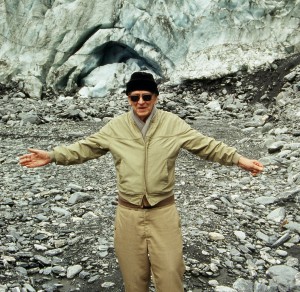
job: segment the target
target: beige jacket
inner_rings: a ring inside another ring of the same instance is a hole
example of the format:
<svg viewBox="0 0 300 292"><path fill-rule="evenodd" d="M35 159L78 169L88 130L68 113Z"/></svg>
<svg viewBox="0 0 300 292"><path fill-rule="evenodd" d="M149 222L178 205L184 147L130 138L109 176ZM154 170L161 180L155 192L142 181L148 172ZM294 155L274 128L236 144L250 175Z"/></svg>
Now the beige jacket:
<svg viewBox="0 0 300 292"><path fill-rule="evenodd" d="M68 146L64 146L56 147L50 154L52 159L56 164L67 165L83 163L88 160L100 157L110 151L112 154L117 172L117 185L120 195L126 200L133 204L140 205L144 195L150 204L154 205L160 201L172 195L175 181L175 161L181 148L185 149L204 159L220 163L224 165L230 165L237 164L240 157L235 148L230 147L212 138L205 136L193 129L184 121L175 115L158 109L155 115L144 139L140 131L132 119L130 112L113 119L98 132L85 139Z"/></svg>

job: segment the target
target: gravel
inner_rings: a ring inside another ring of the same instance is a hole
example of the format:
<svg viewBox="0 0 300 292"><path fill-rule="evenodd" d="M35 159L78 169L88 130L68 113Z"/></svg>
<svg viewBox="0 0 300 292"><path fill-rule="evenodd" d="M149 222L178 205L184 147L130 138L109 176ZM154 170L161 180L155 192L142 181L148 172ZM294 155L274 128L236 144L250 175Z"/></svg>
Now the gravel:
<svg viewBox="0 0 300 292"><path fill-rule="evenodd" d="M300 291L300 216L299 211L300 189L300 59L298 55L271 65L268 71L262 70L251 75L243 72L217 80L193 80L172 88L162 83L159 107L177 114L201 132L238 148L241 154L258 159L264 163L265 171L256 178L236 167L226 167L204 161L185 151L181 152L177 160L175 193L177 204L181 217L186 268L185 279L186 291L194 292L201 291ZM52 165L36 169L27 169L19 166L17 157L26 152L28 146L47 150L59 144L69 144L96 131L113 117L128 110L126 98L112 94L108 99L80 99L76 94L44 92L41 100L30 99L18 89L18 84L0 84L0 91L0 209L0 291L123 291L122 281L113 249L114 214L116 207L116 189L115 172L111 155L76 166L65 167Z"/></svg>

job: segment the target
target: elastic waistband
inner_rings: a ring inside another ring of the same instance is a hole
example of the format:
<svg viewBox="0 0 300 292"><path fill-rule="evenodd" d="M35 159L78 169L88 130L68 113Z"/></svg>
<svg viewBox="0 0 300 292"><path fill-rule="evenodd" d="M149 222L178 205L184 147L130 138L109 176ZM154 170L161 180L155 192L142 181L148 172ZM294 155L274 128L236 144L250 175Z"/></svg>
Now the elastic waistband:
<svg viewBox="0 0 300 292"><path fill-rule="evenodd" d="M118 197L118 201L119 205L135 209L152 209L160 207L163 207L175 203L175 200L174 195L171 196L159 202L155 205L151 206L152 205L147 206L141 205L136 205L129 202L125 200L119 196Z"/></svg>

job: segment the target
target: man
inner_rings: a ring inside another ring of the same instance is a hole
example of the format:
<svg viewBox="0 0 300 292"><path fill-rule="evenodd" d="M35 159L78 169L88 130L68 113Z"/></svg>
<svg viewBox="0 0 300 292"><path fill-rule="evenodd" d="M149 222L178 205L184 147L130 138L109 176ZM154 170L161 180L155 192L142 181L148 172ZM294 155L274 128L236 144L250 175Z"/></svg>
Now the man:
<svg viewBox="0 0 300 292"><path fill-rule="evenodd" d="M240 155L235 149L204 135L193 129L189 125L174 114L160 110L155 107L159 93L156 83L151 74L144 72L134 72L126 86L126 92L131 111L113 119L98 132L85 139L71 145L56 147L50 152L34 149L28 149L31 153L20 156L20 165L28 167L38 167L53 162L64 165L78 164L101 156L111 151L117 172L118 200L115 223L115 249L125 285L126 292L148 292L151 273L157 292L182 292L184 267L182 251L182 238L180 226L180 220L175 206L173 190L174 184L175 161L181 148L185 149L207 160L218 162L224 165L237 165L255 175L262 171L263 166L258 160L251 160Z"/></svg>

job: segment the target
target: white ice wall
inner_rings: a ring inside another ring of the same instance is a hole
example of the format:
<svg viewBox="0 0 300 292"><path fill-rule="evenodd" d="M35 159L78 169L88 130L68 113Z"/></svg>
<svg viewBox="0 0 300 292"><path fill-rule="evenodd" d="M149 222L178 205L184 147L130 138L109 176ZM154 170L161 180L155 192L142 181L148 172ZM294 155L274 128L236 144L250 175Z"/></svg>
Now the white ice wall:
<svg viewBox="0 0 300 292"><path fill-rule="evenodd" d="M85 84L83 78L99 66L108 66L112 63L123 63L118 66L113 65L119 74L126 76L136 68L148 69L172 82L177 82L183 79L208 77L213 78L245 68L252 69L262 64L269 63L275 59L300 51L300 0L253 0L163 0L159 1L133 0L100 0L45 0L37 1L1 0L0 8L0 82L9 78L35 80L48 86L71 89ZM99 75L100 80L106 77Z"/></svg>

